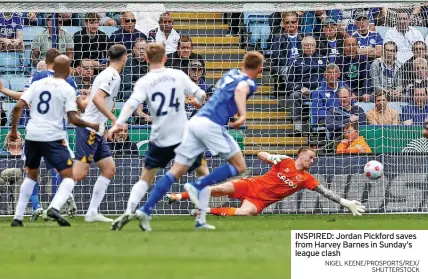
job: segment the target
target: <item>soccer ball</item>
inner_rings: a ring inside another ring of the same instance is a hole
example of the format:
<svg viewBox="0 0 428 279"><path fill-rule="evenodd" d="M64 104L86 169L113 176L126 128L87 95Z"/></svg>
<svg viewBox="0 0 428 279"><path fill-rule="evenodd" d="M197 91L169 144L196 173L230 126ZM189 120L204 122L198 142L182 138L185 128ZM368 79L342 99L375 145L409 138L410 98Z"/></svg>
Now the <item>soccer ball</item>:
<svg viewBox="0 0 428 279"><path fill-rule="evenodd" d="M368 162L367 162L364 168L364 173L366 177L372 180L376 180L383 176L383 169L384 169L383 165L379 162L375 160L373 160Z"/></svg>

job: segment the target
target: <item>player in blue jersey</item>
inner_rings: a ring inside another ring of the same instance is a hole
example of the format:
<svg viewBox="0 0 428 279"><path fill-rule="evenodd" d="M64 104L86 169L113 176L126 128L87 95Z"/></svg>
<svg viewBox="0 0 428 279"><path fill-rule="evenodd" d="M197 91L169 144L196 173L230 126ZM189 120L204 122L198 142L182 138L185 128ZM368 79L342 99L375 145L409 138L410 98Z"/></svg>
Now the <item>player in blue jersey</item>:
<svg viewBox="0 0 428 279"><path fill-rule="evenodd" d="M195 228L208 229L216 228L206 223L206 216L210 194L210 188L206 186L221 182L245 171L246 165L244 157L237 143L228 133L224 126L228 124L233 128L237 129L243 125L246 119L246 100L253 95L257 88L254 80L262 71L264 56L258 52L252 51L245 54L242 69L234 69L225 74L217 84L214 94L208 101L188 123L182 142L175 150L176 154L172 168L156 184L151 193L147 202L143 207L135 212L140 221L140 228L147 231L151 231L150 222L150 215L157 202L166 194L172 184L185 174L199 155L207 149L214 155L219 155L229 162L217 168L210 174L192 183L186 183L184 187L189 193L190 198L200 210L196 220ZM239 118L234 122L229 123L230 118L234 117L238 112Z"/></svg>
<svg viewBox="0 0 428 279"><path fill-rule="evenodd" d="M34 82L54 75L53 64L54 66L54 59L61 54L57 49L52 48L47 50L45 62L48 70L42 70L35 72L29 80L28 84L25 85L25 91ZM32 220L37 220L38 217L43 213L43 209L40 204L38 193L39 193L39 186L37 183L30 198L32 204L33 212ZM80 110L84 110L88 102L87 100L82 100L75 81L72 76L68 75L65 81L75 90L77 97L77 105ZM0 81L0 91L10 97L14 99L19 100L24 93L15 91L5 88L3 84ZM54 189L60 184L62 180L60 175L51 166L47 165L47 168L51 170L52 176L52 185ZM70 198L67 202L67 212L71 218L75 213L77 209L74 200L74 199L71 195ZM26 114L29 119L29 110L24 109L22 114ZM65 121L64 123L64 129L65 127ZM55 194L55 191L52 192Z"/></svg>

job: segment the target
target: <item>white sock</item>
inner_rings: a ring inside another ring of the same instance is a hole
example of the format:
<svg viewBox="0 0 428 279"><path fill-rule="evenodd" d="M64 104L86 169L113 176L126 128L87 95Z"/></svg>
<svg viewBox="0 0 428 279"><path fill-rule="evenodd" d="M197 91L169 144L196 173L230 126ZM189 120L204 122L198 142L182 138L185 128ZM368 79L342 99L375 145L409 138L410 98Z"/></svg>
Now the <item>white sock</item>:
<svg viewBox="0 0 428 279"><path fill-rule="evenodd" d="M209 200L211 193L211 187L208 186L206 187L200 191L199 196L199 205L200 207L199 214L196 219L198 221L203 224L204 223L206 222L206 216L208 208Z"/></svg>
<svg viewBox="0 0 428 279"><path fill-rule="evenodd" d="M21 185L20 190L18 201L17 206L16 204L14 219L20 220L22 221L24 216L25 210L26 208L34 188L37 182L27 177L26 177Z"/></svg>
<svg viewBox="0 0 428 279"><path fill-rule="evenodd" d="M100 175L94 185L93 192L89 207L86 215L90 215L98 213L98 209L104 197L107 188L111 180L107 178Z"/></svg>
<svg viewBox="0 0 428 279"><path fill-rule="evenodd" d="M75 185L75 181L73 179L69 178L64 178L59 186L57 191L52 201L48 208L53 208L59 211L66 202L72 192Z"/></svg>
<svg viewBox="0 0 428 279"><path fill-rule="evenodd" d="M140 201L142 200L146 193L148 189L148 185L146 181L142 180L139 180L139 181L135 183L131 190L130 196L128 200L127 207L126 211L124 212L127 214L132 214Z"/></svg>

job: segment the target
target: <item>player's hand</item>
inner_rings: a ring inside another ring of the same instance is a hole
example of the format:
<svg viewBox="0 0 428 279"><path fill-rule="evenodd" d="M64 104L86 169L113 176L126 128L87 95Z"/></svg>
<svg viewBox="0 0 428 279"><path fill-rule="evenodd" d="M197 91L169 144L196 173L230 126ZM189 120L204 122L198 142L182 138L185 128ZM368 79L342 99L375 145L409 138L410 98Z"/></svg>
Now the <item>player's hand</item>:
<svg viewBox="0 0 428 279"><path fill-rule="evenodd" d="M10 140L7 141L11 142L15 142L19 137L18 132L17 130L12 130L7 134L6 138Z"/></svg>
<svg viewBox="0 0 428 279"><path fill-rule="evenodd" d="M3 90L5 87L2 81L0 79L0 91L4 91Z"/></svg>
<svg viewBox="0 0 428 279"><path fill-rule="evenodd" d="M283 160L288 158L288 156L284 155L269 155L268 158L268 160L274 164L275 165L276 165L282 161Z"/></svg>
<svg viewBox="0 0 428 279"><path fill-rule="evenodd" d="M352 213L355 216L361 216L365 211L365 206L363 205L358 201L354 200L351 201L344 199L341 200L341 205L348 208Z"/></svg>
<svg viewBox="0 0 428 279"><path fill-rule="evenodd" d="M101 126L97 123L92 123L90 127L91 128L96 131L98 132L99 130L99 126Z"/></svg>
<svg viewBox="0 0 428 279"><path fill-rule="evenodd" d="M234 122L230 122L228 123L229 127L233 128L234 129L238 129L244 124L245 120L246 119L239 117L241 118L239 118L235 121Z"/></svg>
<svg viewBox="0 0 428 279"><path fill-rule="evenodd" d="M114 140L114 136L115 134L120 132L124 130L127 130L127 124L121 125L116 124L111 127L113 128L110 128L107 135L109 140L113 142Z"/></svg>

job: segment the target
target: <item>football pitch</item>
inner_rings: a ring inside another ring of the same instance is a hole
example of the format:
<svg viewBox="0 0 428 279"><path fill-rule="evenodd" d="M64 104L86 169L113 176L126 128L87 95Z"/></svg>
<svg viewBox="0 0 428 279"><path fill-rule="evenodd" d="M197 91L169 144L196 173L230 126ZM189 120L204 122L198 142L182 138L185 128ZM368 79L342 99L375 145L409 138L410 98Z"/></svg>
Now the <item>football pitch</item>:
<svg viewBox="0 0 428 279"><path fill-rule="evenodd" d="M143 278L158 279L187 278L185 279L251 278L290 279L290 231L294 229L336 229L349 230L368 229L397 230L428 229L428 218L424 215L367 215L360 217L354 217L350 215L265 215L254 217L230 217L224 218L209 216L209 223L217 227L217 231L194 231L192 217L154 216L151 224L153 229L151 233L142 232L138 227L138 221L131 221L121 232L109 231L109 223L85 223L82 218L71 219L72 227L58 227L56 223L43 221L29 222L27 216L24 221L26 228L9 228L11 218L0 218L0 278L15 279L21 278L42 279L58 278L101 279L117 278L124 279Z"/></svg>

